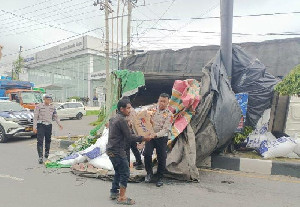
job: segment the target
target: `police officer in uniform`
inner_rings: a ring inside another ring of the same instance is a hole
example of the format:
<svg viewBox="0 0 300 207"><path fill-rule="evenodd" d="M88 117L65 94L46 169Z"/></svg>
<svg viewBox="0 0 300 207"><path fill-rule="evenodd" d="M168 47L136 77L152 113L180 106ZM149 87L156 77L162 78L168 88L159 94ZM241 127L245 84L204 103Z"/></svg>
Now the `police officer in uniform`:
<svg viewBox="0 0 300 207"><path fill-rule="evenodd" d="M144 153L144 162L147 175L144 182L148 183L152 181L153 172L152 169L152 155L155 147L157 156L158 166L157 172L158 180L156 184L157 187L161 187L163 184L163 174L165 170L166 166L167 150L167 145L169 132L172 124L172 120L173 114L168 110L169 100L169 95L165 93L162 93L159 98L157 106L149 110L153 112L152 117L152 121L153 129L155 133L153 139L146 143Z"/></svg>
<svg viewBox="0 0 300 207"><path fill-rule="evenodd" d="M52 104L52 97L48 94L44 95L44 102L40 104L37 105L34 111L33 128L33 132L37 134L37 148L39 159L39 164L43 164L43 148L44 138L45 140L45 158L47 159L49 155L51 141L52 129L52 123L53 119L58 125L60 129L63 129L62 124L61 126L60 121L58 118L57 113L55 108Z"/></svg>

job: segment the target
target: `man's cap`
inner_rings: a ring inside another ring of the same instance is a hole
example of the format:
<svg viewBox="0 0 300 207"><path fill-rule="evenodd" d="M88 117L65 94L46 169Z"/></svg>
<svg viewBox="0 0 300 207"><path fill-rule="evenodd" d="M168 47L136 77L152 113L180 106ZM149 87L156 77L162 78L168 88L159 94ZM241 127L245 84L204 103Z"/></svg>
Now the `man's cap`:
<svg viewBox="0 0 300 207"><path fill-rule="evenodd" d="M44 99L52 99L52 96L48 94L44 94Z"/></svg>

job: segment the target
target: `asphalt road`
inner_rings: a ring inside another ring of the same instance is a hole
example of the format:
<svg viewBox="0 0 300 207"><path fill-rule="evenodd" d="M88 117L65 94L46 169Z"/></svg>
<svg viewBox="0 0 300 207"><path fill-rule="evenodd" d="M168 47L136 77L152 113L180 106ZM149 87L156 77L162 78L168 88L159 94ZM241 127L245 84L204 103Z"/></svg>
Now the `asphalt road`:
<svg viewBox="0 0 300 207"><path fill-rule="evenodd" d="M111 182L103 181L96 179L79 177L74 175L67 169L46 169L45 166L37 164L36 139L15 139L0 145L0 207L72 207L119 206L114 202L108 199ZM128 195L136 200L137 204L135 206L139 207L143 206L156 207L180 207L184 206L195 207L217 207L221 206L240 207L244 206L251 207L298 207L300 204L300 179L281 176L267 176L263 175L230 171L205 170L201 170L200 183L167 182L162 188L158 188L151 184L140 183L136 184L129 184L128 189ZM88 117L81 121L71 120L62 122L66 129L60 132L63 136L70 129L77 133L83 134L88 131L87 124L93 117Z"/></svg>
<svg viewBox="0 0 300 207"><path fill-rule="evenodd" d="M84 116L81 120L71 119L73 120L67 119L61 120L61 123L63 127L63 130L60 130L55 122L54 124L53 122L53 136L68 136L69 132L71 136L76 135L85 135L89 134L90 130L92 130L94 127L88 124L97 120L97 116Z"/></svg>

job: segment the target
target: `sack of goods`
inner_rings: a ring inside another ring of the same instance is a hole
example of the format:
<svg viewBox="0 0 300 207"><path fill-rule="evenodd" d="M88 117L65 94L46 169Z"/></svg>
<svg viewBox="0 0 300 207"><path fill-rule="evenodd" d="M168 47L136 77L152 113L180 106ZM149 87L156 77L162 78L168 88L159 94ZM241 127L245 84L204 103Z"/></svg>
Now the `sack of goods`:
<svg viewBox="0 0 300 207"><path fill-rule="evenodd" d="M264 141L262 142L260 147L258 150L261 155L265 158L288 157L291 157L298 158L297 156L293 155L294 150L297 145L297 143L292 138L288 137L281 137L274 141L268 142L269 141ZM292 156L291 154L292 152Z"/></svg>

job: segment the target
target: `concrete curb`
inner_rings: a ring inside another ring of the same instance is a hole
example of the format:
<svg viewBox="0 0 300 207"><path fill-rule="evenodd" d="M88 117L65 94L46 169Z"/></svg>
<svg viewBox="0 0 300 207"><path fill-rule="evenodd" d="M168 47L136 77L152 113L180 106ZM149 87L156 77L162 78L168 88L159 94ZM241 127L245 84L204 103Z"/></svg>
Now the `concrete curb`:
<svg viewBox="0 0 300 207"><path fill-rule="evenodd" d="M268 160L252 159L221 155L213 155L205 160L201 165L203 167L208 167L222 169L238 171L246 172L263 174L270 175L279 175L290 176L300 178L300 163L290 162L284 162Z"/></svg>
<svg viewBox="0 0 300 207"><path fill-rule="evenodd" d="M66 140L65 140L53 138L51 140L51 146L56 147L54 148L68 149L69 146L75 142L76 141Z"/></svg>

